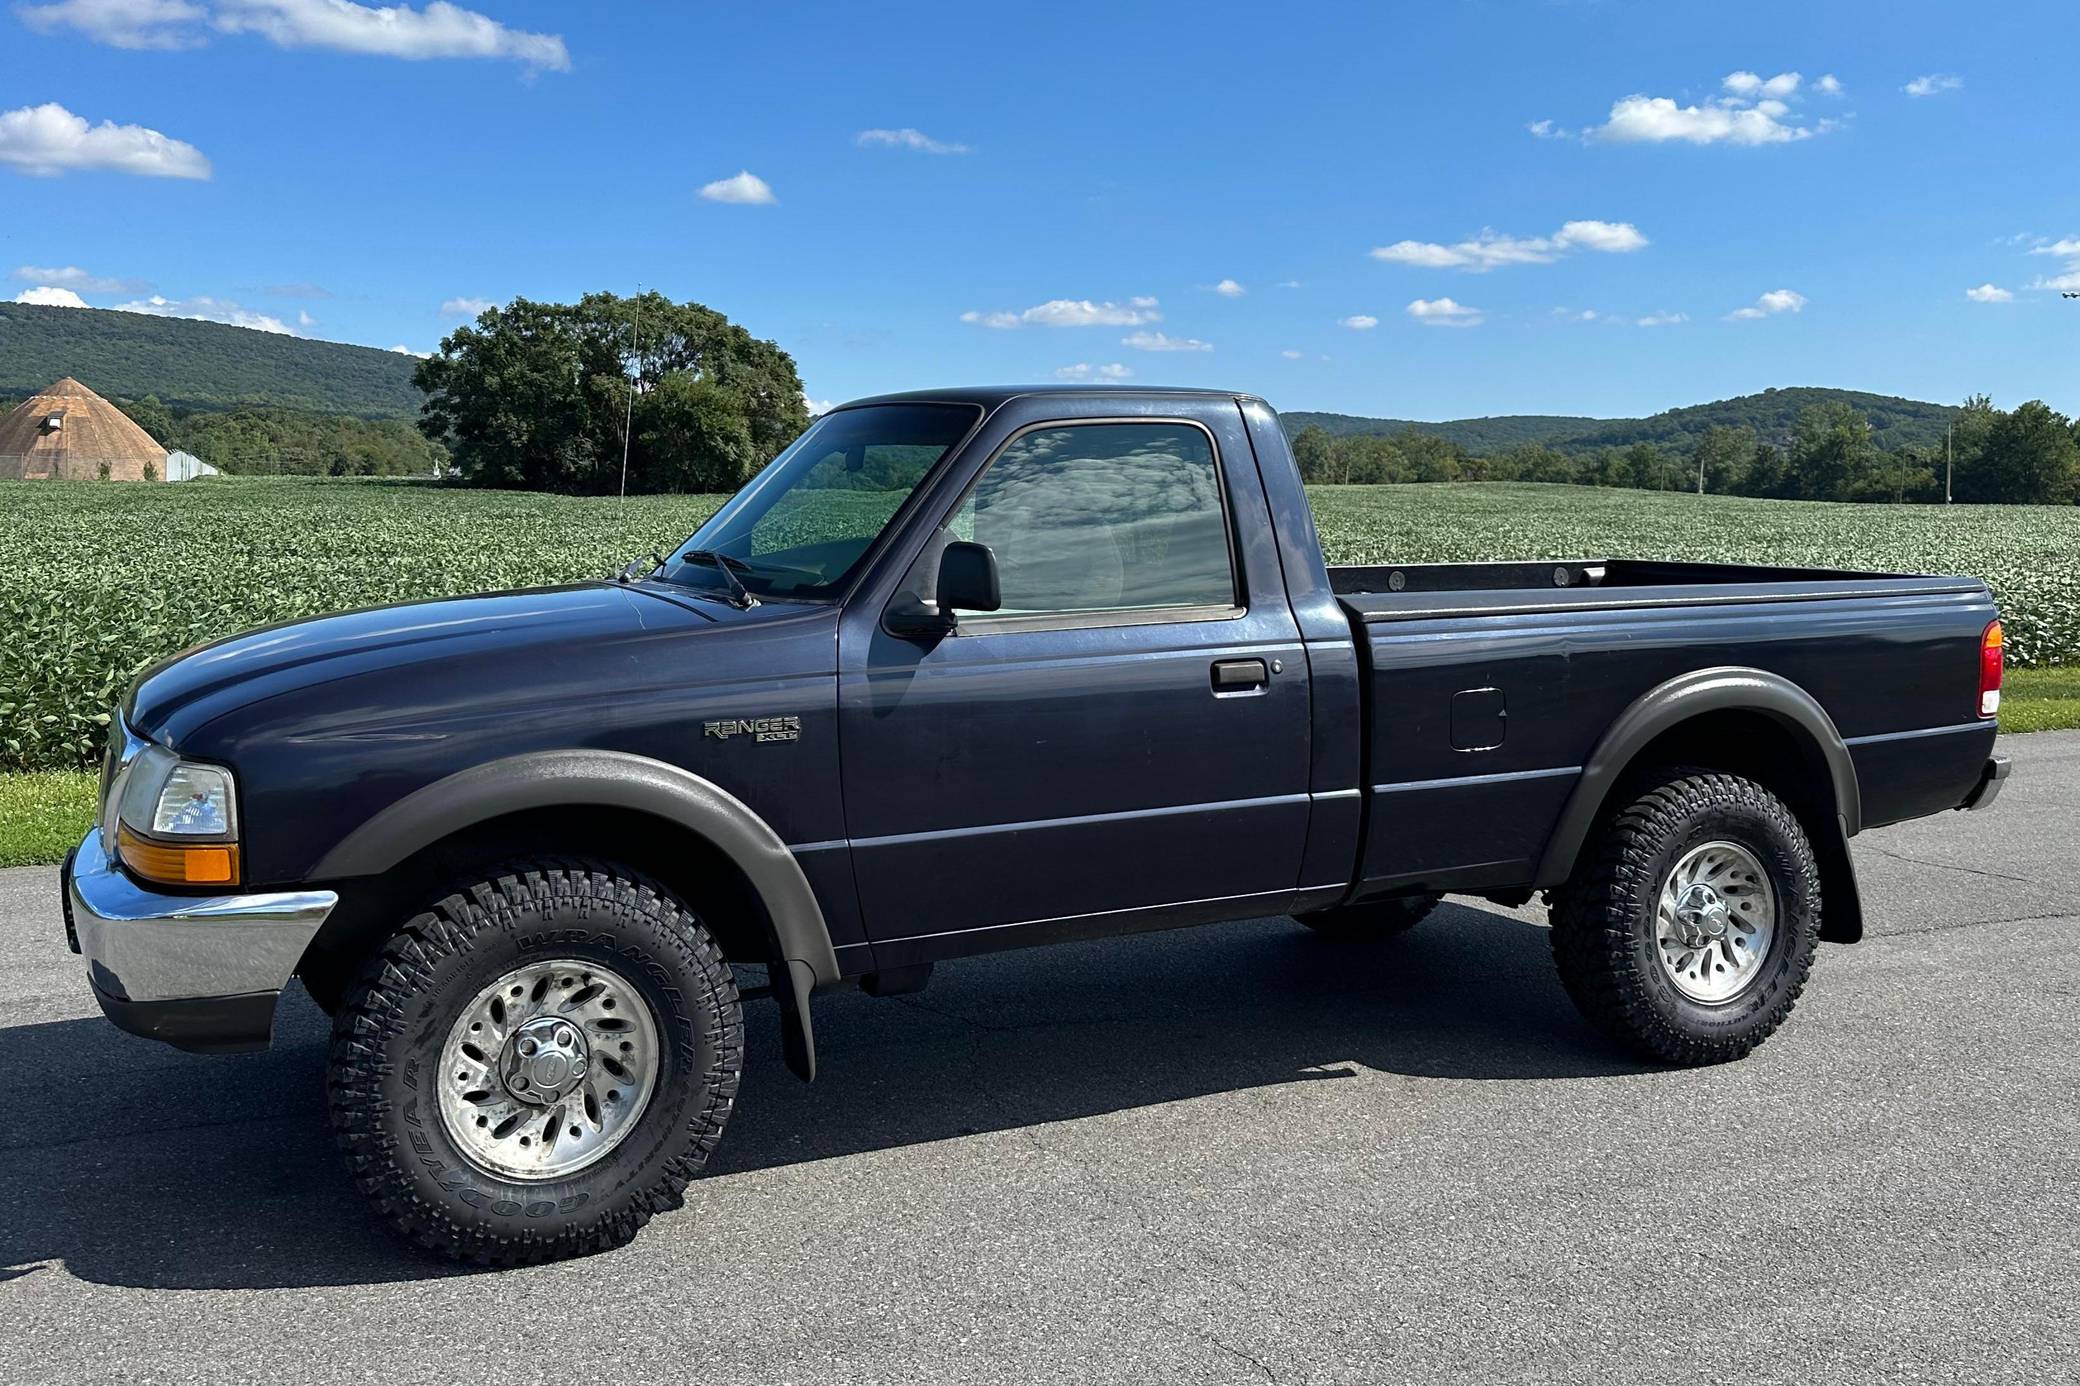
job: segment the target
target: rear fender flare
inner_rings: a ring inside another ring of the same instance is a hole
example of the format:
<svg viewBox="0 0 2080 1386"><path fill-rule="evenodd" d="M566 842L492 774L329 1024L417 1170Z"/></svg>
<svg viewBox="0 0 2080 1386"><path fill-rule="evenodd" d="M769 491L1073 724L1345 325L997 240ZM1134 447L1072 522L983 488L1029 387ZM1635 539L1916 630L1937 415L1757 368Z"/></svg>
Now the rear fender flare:
<svg viewBox="0 0 2080 1386"><path fill-rule="evenodd" d="M1729 666L1694 671L1665 681L1637 699L1621 713L1594 749L1541 856L1535 884L1553 889L1570 879L1589 835L1615 787L1649 743L1695 717L1712 712L1743 711L1769 716L1814 753L1826 772L1833 813L1809 824L1828 902L1821 936L1832 941L1854 942L1862 936L1862 913L1846 840L1861 830L1860 789L1850 751L1826 710L1806 690L1779 675L1749 667Z"/></svg>
<svg viewBox="0 0 2080 1386"><path fill-rule="evenodd" d="M814 1078L814 1044L807 1002L810 992L836 986L842 977L819 903L794 856L776 832L745 803L705 778L653 758L606 750L566 750L517 755L467 769L420 788L376 814L330 850L314 870L314 879L330 880L381 875L431 843L465 828L516 812L548 808L610 807L642 812L677 825L707 841L736 865L758 894L771 923L775 992L786 1018L783 1047L790 1067L805 1079Z"/></svg>

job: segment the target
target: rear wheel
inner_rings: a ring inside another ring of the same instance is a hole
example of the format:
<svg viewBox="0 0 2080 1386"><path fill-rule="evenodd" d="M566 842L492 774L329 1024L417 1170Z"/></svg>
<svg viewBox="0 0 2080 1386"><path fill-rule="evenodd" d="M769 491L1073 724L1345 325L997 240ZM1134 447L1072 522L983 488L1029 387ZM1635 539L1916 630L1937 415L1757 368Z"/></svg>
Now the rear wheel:
<svg viewBox="0 0 2080 1386"><path fill-rule="evenodd" d="M503 874L443 900L398 930L349 989L335 1022L327 1080L335 1130L351 1172L378 1209L401 1233L432 1251L485 1265L540 1262L622 1245L656 1213L675 1207L721 1136L736 1097L743 1050L740 1003L727 962L701 922L658 887L612 868L542 867Z"/></svg>
<svg viewBox="0 0 2080 1386"><path fill-rule="evenodd" d="M1323 937L1346 944L1383 941L1407 932L1428 916L1442 899L1436 894L1419 894L1325 909L1294 916L1298 921Z"/></svg>
<svg viewBox="0 0 2080 1386"><path fill-rule="evenodd" d="M1796 817L1775 795L1752 781L1727 774L1673 771L1644 785L1613 820L1576 877L1553 899L1551 941L1562 982L1585 1017L1602 1032L1645 1056L1677 1064L1708 1064L1742 1057L1774 1032L1792 1010L1810 972L1819 936L1821 901L1819 873L1809 841Z"/></svg>

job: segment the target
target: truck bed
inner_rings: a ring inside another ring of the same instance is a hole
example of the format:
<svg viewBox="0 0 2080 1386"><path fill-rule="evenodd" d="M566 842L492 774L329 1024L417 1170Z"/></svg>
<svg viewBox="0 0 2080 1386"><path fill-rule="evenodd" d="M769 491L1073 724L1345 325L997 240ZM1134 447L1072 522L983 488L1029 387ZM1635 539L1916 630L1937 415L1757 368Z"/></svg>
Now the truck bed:
<svg viewBox="0 0 2080 1386"><path fill-rule="evenodd" d="M1331 587L1352 619L1366 623L1468 616L1708 605L1713 606L1979 592L1984 587L1977 579L1738 564L1614 559L1576 559L1534 562L1329 566Z"/></svg>
<svg viewBox="0 0 2080 1386"><path fill-rule="evenodd" d="M1559 562L1330 567L1330 587L1351 623L1364 683L1366 827L1360 890L1478 891L1532 885L1545 842L1602 737L1636 698L1670 678L1716 665L1755 668L1787 680L1819 700L1854 759L1866 826L1956 807L1991 752L1995 724L1976 715L1977 645L1995 606L1978 579L1722 564L1589 559ZM1751 742L1767 728L1729 723L1726 734Z"/></svg>

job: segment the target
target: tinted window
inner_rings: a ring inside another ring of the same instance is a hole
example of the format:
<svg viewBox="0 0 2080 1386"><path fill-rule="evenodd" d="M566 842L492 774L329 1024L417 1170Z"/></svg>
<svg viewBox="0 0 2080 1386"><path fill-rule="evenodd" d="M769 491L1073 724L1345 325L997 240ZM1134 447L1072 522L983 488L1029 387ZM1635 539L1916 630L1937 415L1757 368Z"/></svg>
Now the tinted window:
<svg viewBox="0 0 2080 1386"><path fill-rule="evenodd" d="M843 586L892 517L926 474L973 427L980 410L966 405L906 404L861 407L825 415L709 520L684 547L711 550L739 560L736 570L749 590L760 595L825 597ZM672 562L660 574L671 581L713 587L725 584L712 564Z"/></svg>
<svg viewBox="0 0 2080 1386"><path fill-rule="evenodd" d="M997 557L1004 614L1092 612L1129 608L1227 606L1235 601L1230 552L1216 464L1209 438L1202 430L1184 424L1088 424L1045 428L1021 435L994 461L952 520L955 536L989 545Z"/></svg>

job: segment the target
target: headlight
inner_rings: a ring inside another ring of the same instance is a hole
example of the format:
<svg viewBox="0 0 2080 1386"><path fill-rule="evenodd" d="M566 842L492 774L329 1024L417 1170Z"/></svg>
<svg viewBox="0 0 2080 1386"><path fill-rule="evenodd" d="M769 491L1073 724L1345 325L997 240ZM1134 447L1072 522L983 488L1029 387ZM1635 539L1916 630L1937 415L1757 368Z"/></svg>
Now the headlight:
<svg viewBox="0 0 2080 1386"><path fill-rule="evenodd" d="M147 745L137 752L115 786L116 854L133 873L151 881L174 884L230 884L239 881L239 855L235 781L229 769L183 760L165 747Z"/></svg>

